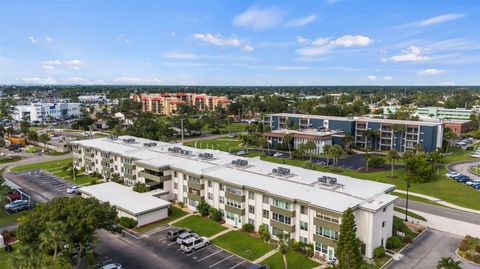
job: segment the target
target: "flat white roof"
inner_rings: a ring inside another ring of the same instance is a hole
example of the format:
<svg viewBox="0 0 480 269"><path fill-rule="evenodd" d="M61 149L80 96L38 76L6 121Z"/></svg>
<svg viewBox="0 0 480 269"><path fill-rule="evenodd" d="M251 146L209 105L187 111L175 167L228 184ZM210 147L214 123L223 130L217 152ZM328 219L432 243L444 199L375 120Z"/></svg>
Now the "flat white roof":
<svg viewBox="0 0 480 269"><path fill-rule="evenodd" d="M84 186L80 188L81 192L87 195L95 198L103 202L108 202L112 205L133 215L138 215L167 207L172 203L152 196L146 193L139 193L134 191L130 188L114 182L107 182L89 186Z"/></svg>
<svg viewBox="0 0 480 269"><path fill-rule="evenodd" d="M395 189L394 185L359 179L341 175L317 171L294 166L263 161L259 157L249 158L233 155L223 151L199 149L190 147L128 136L122 136L117 139L103 138L75 141L71 144L77 144L119 154L136 159L135 163L139 165L143 164L156 167L162 167L167 166L173 169L181 170L200 175L216 178L233 185L244 186L270 193L284 198L301 200L316 206L342 212L348 208L358 206ZM336 178L336 185L328 186L319 184L319 178L326 177ZM242 168L232 165L232 161L238 159L248 161L248 166ZM290 169L290 173L285 176L273 173L273 169L277 169L281 167ZM167 149L180 146L183 150L189 150L188 154L173 153ZM213 159L203 159L198 155L201 153L213 153ZM135 138L135 143L125 143L122 139ZM145 147L142 143L155 142L157 146ZM393 201L395 196L388 195ZM384 205L378 204L379 208Z"/></svg>

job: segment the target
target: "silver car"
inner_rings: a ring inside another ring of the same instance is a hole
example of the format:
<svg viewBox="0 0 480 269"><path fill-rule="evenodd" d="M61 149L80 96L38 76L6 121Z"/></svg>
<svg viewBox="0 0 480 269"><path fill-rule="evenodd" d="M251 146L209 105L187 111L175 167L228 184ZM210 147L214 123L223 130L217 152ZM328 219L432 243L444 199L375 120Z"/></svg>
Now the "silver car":
<svg viewBox="0 0 480 269"><path fill-rule="evenodd" d="M195 233L189 232L185 232L181 234L177 237L176 241L179 245L180 244L185 240L189 238L195 237L195 238L199 237L199 235Z"/></svg>

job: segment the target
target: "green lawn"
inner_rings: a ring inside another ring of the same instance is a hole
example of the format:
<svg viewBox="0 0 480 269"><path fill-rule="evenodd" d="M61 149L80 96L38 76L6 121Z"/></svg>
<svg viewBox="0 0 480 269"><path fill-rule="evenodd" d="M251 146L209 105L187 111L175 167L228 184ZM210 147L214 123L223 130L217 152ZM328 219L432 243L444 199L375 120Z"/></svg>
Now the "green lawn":
<svg viewBox="0 0 480 269"><path fill-rule="evenodd" d="M30 170L35 169L40 169L45 170L51 173L68 181L79 185L84 184L88 184L93 179L99 179L88 175L77 175L74 181L73 174L62 171L62 167L66 165L71 164L72 160L70 159L63 159L65 160L60 160L38 163L25 165L14 167L10 171L17 172L21 172Z"/></svg>
<svg viewBox="0 0 480 269"><path fill-rule="evenodd" d="M242 231L231 231L227 233L214 239L212 242L213 243L235 254L252 261L264 255L276 247L271 244L266 243L259 238L253 236Z"/></svg>
<svg viewBox="0 0 480 269"><path fill-rule="evenodd" d="M307 269L314 268L320 264L306 257L301 254L294 251L287 252L287 262L288 268L303 269ZM278 252L260 263L270 266L271 269L284 269L284 264L282 255Z"/></svg>
<svg viewBox="0 0 480 269"><path fill-rule="evenodd" d="M410 191L435 197L459 206L480 210L480 196L478 191L464 184L458 183L443 175L448 171L444 168L439 170L439 175L434 177L429 183L410 183ZM403 168L394 170L396 178L389 178L390 172L388 169L383 171L363 173L348 169L328 167L320 165L314 165L314 169L320 171L334 173L361 179L376 181L395 185L399 190L406 190L406 181L404 180L406 173ZM266 156L260 153L252 153L248 156L258 155L263 160L281 164L287 164L295 166L304 167L305 161L300 160L291 160L287 158L279 158L271 156ZM446 158L448 161L465 159L469 152L455 149L454 154Z"/></svg>
<svg viewBox="0 0 480 269"><path fill-rule="evenodd" d="M198 215L195 215L188 217L179 221L174 224L174 226L188 228L199 235L209 237L222 231L226 229L225 227L205 217L202 217Z"/></svg>
<svg viewBox="0 0 480 269"><path fill-rule="evenodd" d="M136 228L133 230L139 233L142 233L150 231L156 228L164 225L181 217L187 214L188 213L174 206L170 206L171 211L171 215L166 219L152 223L149 224L141 227Z"/></svg>
<svg viewBox="0 0 480 269"><path fill-rule="evenodd" d="M407 215L411 217L419 220L426 221L426 219L420 215L417 214L412 212L408 211ZM404 216L406 210L402 209L403 208L394 207L394 210L403 214Z"/></svg>
<svg viewBox="0 0 480 269"><path fill-rule="evenodd" d="M203 149L211 149L225 151L229 152L233 150L237 150L242 148L240 145L241 141L234 139L220 138L222 139L208 140L199 140L185 143L184 145L198 148Z"/></svg>
<svg viewBox="0 0 480 269"><path fill-rule="evenodd" d="M11 157L0 157L0 164L7 163L15 162L20 160L23 159L19 156L15 156Z"/></svg>
<svg viewBox="0 0 480 269"><path fill-rule="evenodd" d="M16 222L18 218L27 213L29 211L23 211L16 213L12 214L8 214L3 208L4 204L2 204L0 203L2 207L2 208L0 211L0 225Z"/></svg>

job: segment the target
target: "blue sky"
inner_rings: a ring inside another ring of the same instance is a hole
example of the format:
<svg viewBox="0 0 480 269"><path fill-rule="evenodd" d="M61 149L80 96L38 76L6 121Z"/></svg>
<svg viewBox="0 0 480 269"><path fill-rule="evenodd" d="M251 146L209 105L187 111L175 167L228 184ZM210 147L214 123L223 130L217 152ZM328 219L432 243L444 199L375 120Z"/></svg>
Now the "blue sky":
<svg viewBox="0 0 480 269"><path fill-rule="evenodd" d="M475 0L451 1L434 0L410 1L325 0L309 1L112 1L59 1L0 0L0 82L4 84L136 84L167 85L184 84L209 85L480 85L480 2Z"/></svg>

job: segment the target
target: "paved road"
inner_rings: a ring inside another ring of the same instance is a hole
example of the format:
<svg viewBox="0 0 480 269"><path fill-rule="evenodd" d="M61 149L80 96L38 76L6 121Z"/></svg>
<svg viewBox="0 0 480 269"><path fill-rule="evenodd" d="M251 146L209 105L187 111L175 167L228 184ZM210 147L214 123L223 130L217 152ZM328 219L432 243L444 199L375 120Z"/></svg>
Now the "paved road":
<svg viewBox="0 0 480 269"><path fill-rule="evenodd" d="M462 238L458 236L435 230L429 229L408 247L403 252L404 257L398 261L393 261L384 268L387 269L412 269L435 268L441 257L451 257L456 260L460 260L455 254L454 252ZM461 263L462 268L467 269L479 268L480 267L464 262Z"/></svg>
<svg viewBox="0 0 480 269"><path fill-rule="evenodd" d="M472 213L450 208L437 206L415 201L409 200L409 208L415 210L428 213L435 215L441 216L443 217L457 220L480 225L480 215L478 214ZM406 200L400 197L395 203L395 205L405 208Z"/></svg>
<svg viewBox="0 0 480 269"><path fill-rule="evenodd" d="M480 166L480 161L467 161L465 162L461 162L448 165L447 168L452 171L455 171L468 176L473 179L480 179L480 176L477 175L469 171L469 169L473 166L477 165Z"/></svg>

